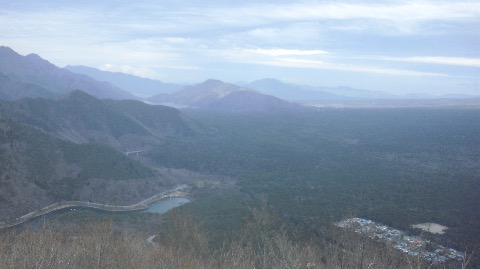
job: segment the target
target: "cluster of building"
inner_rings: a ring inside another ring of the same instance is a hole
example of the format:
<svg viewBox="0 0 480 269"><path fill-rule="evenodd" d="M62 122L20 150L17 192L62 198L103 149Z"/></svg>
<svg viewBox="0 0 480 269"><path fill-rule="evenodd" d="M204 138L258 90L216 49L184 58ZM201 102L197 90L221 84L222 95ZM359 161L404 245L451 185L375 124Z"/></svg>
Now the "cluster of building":
<svg viewBox="0 0 480 269"><path fill-rule="evenodd" d="M364 235L375 240L384 242L403 252L413 256L421 255L428 261L434 263L442 263L451 259L461 261L464 259L464 254L451 248L447 248L441 245L432 243L417 236L411 236L407 235L402 231L380 224L374 222L370 220L359 218L350 218L334 224L339 227L352 229L357 233Z"/></svg>

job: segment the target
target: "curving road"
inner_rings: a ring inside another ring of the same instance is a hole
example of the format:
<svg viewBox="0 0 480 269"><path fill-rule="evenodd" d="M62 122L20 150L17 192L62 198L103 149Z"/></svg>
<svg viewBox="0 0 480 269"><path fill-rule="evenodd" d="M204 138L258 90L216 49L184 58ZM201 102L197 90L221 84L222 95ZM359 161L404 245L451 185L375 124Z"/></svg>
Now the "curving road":
<svg viewBox="0 0 480 269"><path fill-rule="evenodd" d="M119 206L95 203L88 202L82 201L68 201L52 204L36 211L31 212L27 214L10 221L0 222L0 229L11 227L21 224L29 220L49 213L58 210L71 207L82 207L98 209L106 211L134 211L146 209L148 205L152 203L160 200L166 198L173 197L186 196L186 190L189 188L188 185L181 185L173 189L159 193L140 202L132 205L124 206Z"/></svg>

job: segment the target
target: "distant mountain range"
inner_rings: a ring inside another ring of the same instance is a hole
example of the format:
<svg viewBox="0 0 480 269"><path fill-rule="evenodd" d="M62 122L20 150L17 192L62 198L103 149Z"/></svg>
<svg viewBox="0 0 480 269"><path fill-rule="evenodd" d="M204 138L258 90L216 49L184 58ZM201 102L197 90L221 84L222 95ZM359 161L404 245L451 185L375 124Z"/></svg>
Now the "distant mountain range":
<svg viewBox="0 0 480 269"><path fill-rule="evenodd" d="M288 100L298 101L302 103L318 100L367 99L374 99L397 98L399 97L385 92L356 89L344 86L338 87L317 87L286 83L276 79L270 78L259 80L247 84L246 87L253 89L266 94L270 94Z"/></svg>
<svg viewBox="0 0 480 269"><path fill-rule="evenodd" d="M152 103L200 109L236 111L288 111L301 108L300 106L280 99L276 97L264 94L245 88L215 80L208 80L195 86L182 86L124 74L101 71L93 68L80 66L68 66L64 68L59 68L34 53L23 57L8 47L0 47L0 99L7 100L16 100L26 97L34 97L57 98L71 91L80 90L97 98L106 99L142 99L135 95L147 96L156 92L155 95L144 100Z"/></svg>
<svg viewBox="0 0 480 269"><path fill-rule="evenodd" d="M235 85L212 79L193 86L187 86L179 90L172 94L159 94L147 99L147 101L152 103L167 104L183 107L202 109L245 112L273 112L290 111L302 109L300 105L283 100L271 95L263 94L253 90Z"/></svg>
<svg viewBox="0 0 480 269"><path fill-rule="evenodd" d="M336 87L317 87L286 83L276 79L268 78L246 84L245 87L253 89L266 94L271 94L284 99L294 101L304 105L318 107L460 107L476 107L480 106L480 96L476 96L449 94L440 96L412 94L402 95L395 95L380 91L373 91L353 88L344 86Z"/></svg>
<svg viewBox="0 0 480 269"><path fill-rule="evenodd" d="M85 66L68 66L64 68L59 68L33 53L23 57L8 47L0 47L0 99L7 100L15 100L25 97L36 97L55 98L74 90L81 90L95 97L103 99L127 99L142 100L150 103L167 105L179 108L189 108L232 111L288 111L300 109L300 104L310 106L399 106L404 106L405 102L400 100L425 100L421 102L411 102L412 104L422 106L429 106L433 99L450 99L447 103L440 101L434 101L435 105L450 104L461 105L473 96L447 95L443 96L413 95L399 96L380 91L357 89L345 86L333 87L320 87L288 83L272 78L261 79L247 84L243 87L215 80L208 80L197 85L185 86L119 73L108 72ZM474 100L468 104L478 103Z"/></svg>
<svg viewBox="0 0 480 269"><path fill-rule="evenodd" d="M90 67L76 66L68 66L64 68L75 72L88 75L99 80L109 82L116 86L127 90L132 94L144 97L151 96L143 99L148 102L168 105L180 108L193 108L237 111L262 110L261 102L268 103L261 94L267 95L288 101L310 106L330 106L337 107L380 106L384 107L391 106L395 107L414 106L436 106L465 105L478 104L474 96L450 94L438 96L423 94L416 94L396 95L385 92L353 88L348 86L326 87L303 85L284 82L273 78L266 78L245 84L241 87L233 84L223 83L225 85L218 85L214 83L202 83L191 86L182 86L178 84L169 84L158 81L125 74L102 71ZM223 97L234 92L243 92L243 94L236 93L220 102ZM228 106L221 103L228 100ZM277 109L283 105L278 104Z"/></svg>
<svg viewBox="0 0 480 269"><path fill-rule="evenodd" d="M172 93L181 88L181 85L170 83L165 83L160 81L117 72L102 71L95 68L83 66L70 66L70 65L63 68L75 73L89 76L97 80L108 82L127 91L133 95L145 98L162 93Z"/></svg>
<svg viewBox="0 0 480 269"><path fill-rule="evenodd" d="M120 99L136 99L136 97L126 91L107 82L100 82L88 76L74 73L58 67L43 59L39 56L35 54L30 54L26 56L20 55L8 47L0 46L0 66L1 80L4 84L0 84L0 96L4 96L10 99L17 99L23 97L46 97L59 96L73 90L81 90L99 98Z"/></svg>

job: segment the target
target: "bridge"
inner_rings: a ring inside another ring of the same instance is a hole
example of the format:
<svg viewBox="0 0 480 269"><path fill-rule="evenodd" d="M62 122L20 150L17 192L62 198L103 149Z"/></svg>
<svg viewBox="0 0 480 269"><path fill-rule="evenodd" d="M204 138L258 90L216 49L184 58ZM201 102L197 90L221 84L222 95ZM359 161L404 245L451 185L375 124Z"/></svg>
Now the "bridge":
<svg viewBox="0 0 480 269"><path fill-rule="evenodd" d="M138 154L145 151L146 150L136 150L132 151L128 151L123 153L127 155L125 156L129 156L131 154L136 154L137 157L138 155Z"/></svg>

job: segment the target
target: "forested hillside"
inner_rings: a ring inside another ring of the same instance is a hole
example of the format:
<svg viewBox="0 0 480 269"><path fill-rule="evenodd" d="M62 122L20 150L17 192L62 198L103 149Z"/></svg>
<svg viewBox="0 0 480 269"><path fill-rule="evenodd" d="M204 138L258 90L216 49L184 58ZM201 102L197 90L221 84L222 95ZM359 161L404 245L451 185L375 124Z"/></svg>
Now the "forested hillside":
<svg viewBox="0 0 480 269"><path fill-rule="evenodd" d="M128 156L130 151L143 153L154 147L159 147L167 137L184 138L195 137L199 128L195 122L189 119L176 109L162 106L153 106L131 100L126 101L100 100L80 91L74 91L58 99L28 98L10 102L0 101L0 114L1 124L0 143L1 173L0 198L2 202L0 209L1 220L9 220L59 201L75 200L127 205L132 204L173 186L185 178L177 172L175 178L167 172L160 173L151 167L148 167L138 161L149 162L136 153L132 156Z"/></svg>
<svg viewBox="0 0 480 269"><path fill-rule="evenodd" d="M98 144L77 144L54 137L37 128L28 125L15 123L1 115L0 122L0 196L2 202L0 208L2 221L12 219L55 202L67 200L81 200L101 202L109 202L115 204L129 203L155 193L154 190L162 190L162 184L157 175L153 170L131 159L110 147Z"/></svg>
<svg viewBox="0 0 480 269"><path fill-rule="evenodd" d="M189 120L176 109L163 106L152 106L138 101L128 100L100 100L81 91L74 91L58 99L27 98L12 102L6 102L0 103L0 110L13 120L40 128L44 131L63 139L78 143L99 143L111 146L122 151L141 150L148 149L154 145L158 145L166 137L171 136L178 137L191 136L195 134L195 123Z"/></svg>
<svg viewBox="0 0 480 269"><path fill-rule="evenodd" d="M188 115L217 129L216 133L195 141L180 141L168 140L160 150L150 152L150 157L167 166L181 167L198 171L227 174L237 178L240 193L257 201L265 199L270 207L301 236L308 237L313 234L320 236L334 222L350 216L364 217L395 227L413 234L421 234L420 230L411 228L412 224L430 222L440 223L449 227L444 235L424 234L427 238L461 250L471 248L480 243L477 231L480 227L479 205L476 201L480 199L480 160L479 155L480 111L474 109L325 109L314 113L284 114L273 115L200 113L196 110ZM215 219L217 205L214 200L203 200L184 206L203 220Z"/></svg>

